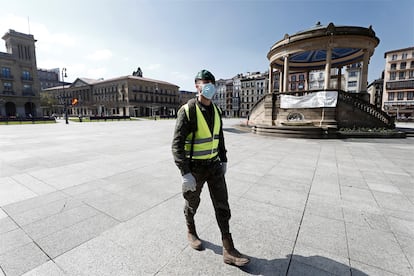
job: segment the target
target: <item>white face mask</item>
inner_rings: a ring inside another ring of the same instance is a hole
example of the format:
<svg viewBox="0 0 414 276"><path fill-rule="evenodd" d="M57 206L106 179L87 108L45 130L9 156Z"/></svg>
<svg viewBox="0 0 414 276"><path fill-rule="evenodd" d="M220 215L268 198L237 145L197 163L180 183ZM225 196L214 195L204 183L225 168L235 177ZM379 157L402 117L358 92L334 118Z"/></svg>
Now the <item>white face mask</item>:
<svg viewBox="0 0 414 276"><path fill-rule="evenodd" d="M202 87L201 94L206 98L210 100L212 99L216 92L216 89L214 84L210 83L205 83L207 84L203 84Z"/></svg>

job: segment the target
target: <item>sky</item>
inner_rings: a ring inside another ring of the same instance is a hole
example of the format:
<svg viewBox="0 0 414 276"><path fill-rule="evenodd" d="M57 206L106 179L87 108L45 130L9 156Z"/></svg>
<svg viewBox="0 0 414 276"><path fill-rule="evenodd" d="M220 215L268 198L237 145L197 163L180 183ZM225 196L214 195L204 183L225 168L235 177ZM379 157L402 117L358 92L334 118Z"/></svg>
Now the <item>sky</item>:
<svg viewBox="0 0 414 276"><path fill-rule="evenodd" d="M194 77L199 70L208 68L217 78L230 78L240 73L263 71L269 70L269 63L266 56L273 44L282 39L285 34L292 34L311 28L319 21L323 25L329 24L367 27L371 25L380 41L370 61L368 81L370 82L380 77L385 67L384 52L414 46L414 5L412 0L325 0L321 1L307 0L116 0L35 0L0 0L0 36L10 29L35 35L36 43L37 66L44 69L67 68L68 77L64 80L72 82L77 78L109 78L130 75L140 66L144 77L165 81L178 85L180 89L194 91ZM6 52L4 42L0 42L0 52Z"/></svg>

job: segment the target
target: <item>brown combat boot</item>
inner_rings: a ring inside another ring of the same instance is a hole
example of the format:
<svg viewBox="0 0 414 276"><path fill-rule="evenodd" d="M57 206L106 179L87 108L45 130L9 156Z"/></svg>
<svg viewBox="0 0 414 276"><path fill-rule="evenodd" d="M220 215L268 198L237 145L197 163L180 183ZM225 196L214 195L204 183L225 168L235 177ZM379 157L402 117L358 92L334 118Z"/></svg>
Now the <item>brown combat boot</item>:
<svg viewBox="0 0 414 276"><path fill-rule="evenodd" d="M222 240L223 244L223 257L224 263L237 266L240 267L245 265L249 263L250 259L246 256L242 254L236 249L235 249L232 238L230 233L225 235L224 235Z"/></svg>
<svg viewBox="0 0 414 276"><path fill-rule="evenodd" d="M194 224L189 224L187 225L188 229L187 238L188 238L189 244L193 249L198 250L202 250L202 243L197 234L196 229Z"/></svg>

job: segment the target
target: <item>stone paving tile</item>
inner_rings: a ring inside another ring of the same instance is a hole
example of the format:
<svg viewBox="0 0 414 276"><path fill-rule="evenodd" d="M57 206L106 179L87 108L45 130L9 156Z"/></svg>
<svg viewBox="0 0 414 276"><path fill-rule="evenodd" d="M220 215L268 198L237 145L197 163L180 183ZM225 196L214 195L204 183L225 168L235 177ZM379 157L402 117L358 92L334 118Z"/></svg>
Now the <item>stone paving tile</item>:
<svg viewBox="0 0 414 276"><path fill-rule="evenodd" d="M263 161L257 161L257 160L253 162L240 162L236 164L232 164L232 170L237 171L235 172L240 172L252 174L256 176L264 176L270 169L274 167L274 165L270 163Z"/></svg>
<svg viewBox="0 0 414 276"><path fill-rule="evenodd" d="M347 208L343 208L343 212L345 221L354 225L363 227L367 227L371 229L384 231L388 232L392 231L390 227L385 216L381 214L367 212L367 211L351 209Z"/></svg>
<svg viewBox="0 0 414 276"><path fill-rule="evenodd" d="M363 178L358 173L357 169L355 169L348 172L339 171L338 176L339 182L341 186L353 187L363 189L369 189L369 187Z"/></svg>
<svg viewBox="0 0 414 276"><path fill-rule="evenodd" d="M104 276L106 275L111 276L116 275L120 276L143 275L153 275L152 271L145 274L140 271L135 271L133 268L137 260L132 257L127 250L109 240L100 238L96 238L77 247L63 255L57 257L54 261L66 274L74 276L84 276L97 275Z"/></svg>
<svg viewBox="0 0 414 276"><path fill-rule="evenodd" d="M271 205L242 198L231 205L232 213L231 225L236 224L245 229L244 231L245 235L252 236L252 240L258 238L251 234L253 233L260 235L269 235L273 237L279 237L288 240L294 241L298 231L302 213L291 209ZM254 224L249 222L254 218ZM262 214L259 216L256 214Z"/></svg>
<svg viewBox="0 0 414 276"><path fill-rule="evenodd" d="M0 264L2 268L7 276L11 276L20 275L50 260L34 243L30 242L30 243L7 252L0 255Z"/></svg>
<svg viewBox="0 0 414 276"><path fill-rule="evenodd" d="M253 193L248 192L242 197L245 198L257 201L271 204L277 206L294 209L299 211L303 210L306 200L307 194L287 189L278 188L270 187L266 185L256 185L253 190L255 192Z"/></svg>
<svg viewBox="0 0 414 276"><path fill-rule="evenodd" d="M414 214L414 205L403 195L379 192L373 191L374 195L379 205L383 208L400 211L406 211L413 212Z"/></svg>
<svg viewBox="0 0 414 276"><path fill-rule="evenodd" d="M115 194L102 188L97 188L95 189L91 189L81 193L72 195L72 197L83 202L86 202L98 200L102 200L102 199L114 196ZM82 184L80 185L75 186L73 187L78 187L84 185Z"/></svg>
<svg viewBox="0 0 414 276"><path fill-rule="evenodd" d="M404 235L408 237L411 237L414 241L414 221L405 220L391 217L388 217L387 219L394 233L396 233L400 235Z"/></svg>
<svg viewBox="0 0 414 276"><path fill-rule="evenodd" d="M253 189L255 185L266 185L270 187L281 188L293 190L298 192L306 194L309 193L310 187L310 183L307 183L299 182L294 179L290 179L290 180L277 177L277 176L266 175L262 177L257 179L257 184L253 185Z"/></svg>
<svg viewBox="0 0 414 276"><path fill-rule="evenodd" d="M45 263L23 274L23 276L64 276L69 275L71 274L67 274L62 270L52 261L49 261Z"/></svg>
<svg viewBox="0 0 414 276"><path fill-rule="evenodd" d="M383 211L386 216L397 218L408 221L414 221L414 212L412 211L411 211L395 210L384 209Z"/></svg>
<svg viewBox="0 0 414 276"><path fill-rule="evenodd" d="M9 217L3 217L5 218L0 218L0 235L16 229L18 228L18 225Z"/></svg>
<svg viewBox="0 0 414 276"><path fill-rule="evenodd" d="M98 214L98 215L88 218L76 224L64 229L37 240L36 241L39 246L52 258L56 257L97 236L106 230L118 224L119 222L103 214Z"/></svg>
<svg viewBox="0 0 414 276"><path fill-rule="evenodd" d="M0 206L0 219L8 217L8 215L4 212L2 208Z"/></svg>
<svg viewBox="0 0 414 276"><path fill-rule="evenodd" d="M132 218L151 207L147 202L141 202L134 200L128 199L124 197L118 195L112 194L114 195L104 197L97 200L93 200L93 199L85 201L91 206L96 209L119 221L124 221L128 220Z"/></svg>
<svg viewBox="0 0 414 276"><path fill-rule="evenodd" d="M335 274L329 272L307 264L293 260L290 265L289 272L288 270L287 276L312 276L316 275L321 276L334 276ZM347 275L351 275L349 274L344 274Z"/></svg>
<svg viewBox="0 0 414 276"><path fill-rule="evenodd" d="M93 216L95 216L100 213L91 207L83 205L82 206L76 207L48 217L44 219L34 222L24 226L23 227L26 233L32 238L36 240L49 235L58 231L64 229L77 223Z"/></svg>
<svg viewBox="0 0 414 276"><path fill-rule="evenodd" d="M320 269L326 273L331 273L334 275L350 275L349 259L345 257L338 256L320 249L317 249L299 245L297 245L292 256L292 260L299 263L305 264L314 268Z"/></svg>
<svg viewBox="0 0 414 276"><path fill-rule="evenodd" d="M53 187L47 184L40 181L29 174L25 173L26 174L20 174L12 176L11 178L23 185L38 195L41 195L56 191L57 190Z"/></svg>
<svg viewBox="0 0 414 276"><path fill-rule="evenodd" d="M293 180L300 183L309 184L312 182L312 178L314 173L314 167L306 168L301 169L301 173L299 175L296 168L288 167L281 165L282 166L277 165L272 168L267 174L269 176L275 176L277 180L278 179L281 179L289 181Z"/></svg>
<svg viewBox="0 0 414 276"><path fill-rule="evenodd" d="M13 214L12 217L20 226L24 226L57 214L80 206L83 203L78 200L73 199L69 198L63 198L65 199L60 199L40 206L20 213Z"/></svg>
<svg viewBox="0 0 414 276"><path fill-rule="evenodd" d="M236 182L240 180L241 181L243 181L248 182L253 184L257 182L259 178L255 175L251 173L247 172L242 172L238 171L228 168L228 172L226 172L226 181L234 181Z"/></svg>
<svg viewBox="0 0 414 276"><path fill-rule="evenodd" d="M0 206L3 206L24 200L30 198L37 196L38 195L23 185L20 184L10 177L1 177L0 180Z"/></svg>
<svg viewBox="0 0 414 276"><path fill-rule="evenodd" d="M330 202L326 201L324 197L317 194L311 194L311 195L308 200L305 213L307 215L314 215L323 217L331 219L342 220L342 211L341 202L338 200L333 200Z"/></svg>
<svg viewBox="0 0 414 276"><path fill-rule="evenodd" d="M364 203L375 206L377 203L375 199L370 190L361 189L352 187L341 186L341 197L342 199L347 201L354 202Z"/></svg>
<svg viewBox="0 0 414 276"><path fill-rule="evenodd" d="M414 239L411 237L399 235L397 233L396 237L398 241L398 242L402 249L404 253L411 265L411 267L414 267Z"/></svg>
<svg viewBox="0 0 414 276"><path fill-rule="evenodd" d="M390 276L394 276L401 275L403 274L398 274L376 267L372 266L362 263L352 260L350 261L352 266L351 270L352 272L352 276L360 276L373 275Z"/></svg>
<svg viewBox="0 0 414 276"><path fill-rule="evenodd" d="M48 194L36 197L26 200L3 206L3 208L8 214L13 215L37 208L43 205L45 205L52 202L63 199L67 197L62 193L58 191L57 192L53 192Z"/></svg>
<svg viewBox="0 0 414 276"><path fill-rule="evenodd" d="M345 228L344 222L339 220L334 220L321 217L317 216L309 215L305 214L300 230L297 241L297 246L302 247L308 247L323 250L331 253L335 255L344 257L348 257L347 243L346 239Z"/></svg>
<svg viewBox="0 0 414 276"><path fill-rule="evenodd" d="M102 188L109 184L109 182L103 179L97 179L89 182L66 188L60 191L68 195L72 196L76 196L80 194L86 193L97 189Z"/></svg>
<svg viewBox="0 0 414 276"><path fill-rule="evenodd" d="M353 260L380 268L384 270L403 275L410 275L413 271L394 235L389 232L385 232L377 230L373 230L368 227L363 227L357 226L347 223L347 231L350 259Z"/></svg>
<svg viewBox="0 0 414 276"><path fill-rule="evenodd" d="M17 228L17 229L6 232L7 233L0 234L0 255L6 253L6 252L22 246L31 242L32 240L19 228Z"/></svg>
<svg viewBox="0 0 414 276"><path fill-rule="evenodd" d="M401 195L402 194L401 190L397 187L389 184L388 184L368 183L369 188L374 191L384 192L387 193L397 194Z"/></svg>

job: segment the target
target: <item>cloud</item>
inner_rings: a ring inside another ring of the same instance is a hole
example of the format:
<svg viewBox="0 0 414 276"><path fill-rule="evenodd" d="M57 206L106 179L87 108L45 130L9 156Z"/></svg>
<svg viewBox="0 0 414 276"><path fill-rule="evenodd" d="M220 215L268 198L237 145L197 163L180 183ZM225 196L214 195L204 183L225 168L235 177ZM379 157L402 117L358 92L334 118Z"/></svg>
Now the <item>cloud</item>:
<svg viewBox="0 0 414 276"><path fill-rule="evenodd" d="M8 15L0 17L0 32L8 32L9 29L12 29L18 32L27 33L33 34L37 41L37 49L44 51L61 47L71 47L75 46L77 42L76 38L72 35L65 33L53 33L49 31L47 27L43 24L39 23L35 21L31 21L26 17L17 16L12 14L8 14Z"/></svg>
<svg viewBox="0 0 414 276"><path fill-rule="evenodd" d="M186 80L190 80L192 79L192 75L191 77L188 73L178 72L173 72L171 73L173 77L179 80L188 81Z"/></svg>
<svg viewBox="0 0 414 276"><path fill-rule="evenodd" d="M153 71L157 70L161 68L161 64L151 64L149 65L148 65L147 69Z"/></svg>
<svg viewBox="0 0 414 276"><path fill-rule="evenodd" d="M92 68L87 70L86 73L88 78L95 78L93 79L106 78L107 76L107 72L108 72L107 68L103 67L99 67L101 68Z"/></svg>
<svg viewBox="0 0 414 276"><path fill-rule="evenodd" d="M100 49L102 50L98 50L91 54L87 56L88 59L96 61L106 60L110 59L113 55L111 51L107 49Z"/></svg>

